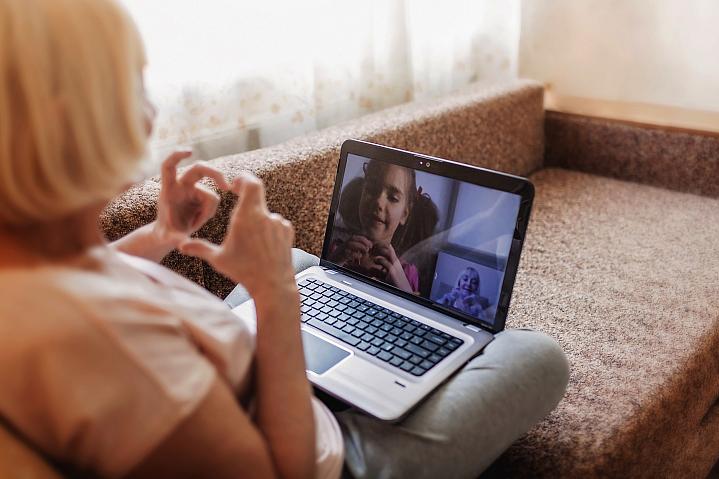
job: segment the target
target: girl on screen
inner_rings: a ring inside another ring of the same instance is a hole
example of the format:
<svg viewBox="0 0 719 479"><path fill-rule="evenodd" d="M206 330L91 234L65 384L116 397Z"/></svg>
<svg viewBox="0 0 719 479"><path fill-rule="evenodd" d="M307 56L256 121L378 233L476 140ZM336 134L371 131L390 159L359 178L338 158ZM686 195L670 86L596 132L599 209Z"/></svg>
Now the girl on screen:
<svg viewBox="0 0 719 479"><path fill-rule="evenodd" d="M480 289L480 276L477 270L472 267L466 267L458 277L454 288L439 299L438 303L455 308L469 315L479 319L486 320L484 309L481 304Z"/></svg>
<svg viewBox="0 0 719 479"><path fill-rule="evenodd" d="M403 253L432 234L438 220L437 209L430 197L417 188L415 170L376 160L371 160L363 165L364 177L353 180L346 186L340 199L339 212L350 233L340 238L335 238L330 247L330 259L335 263L392 285L409 293L420 294L420 276L417 266L400 259Z"/></svg>

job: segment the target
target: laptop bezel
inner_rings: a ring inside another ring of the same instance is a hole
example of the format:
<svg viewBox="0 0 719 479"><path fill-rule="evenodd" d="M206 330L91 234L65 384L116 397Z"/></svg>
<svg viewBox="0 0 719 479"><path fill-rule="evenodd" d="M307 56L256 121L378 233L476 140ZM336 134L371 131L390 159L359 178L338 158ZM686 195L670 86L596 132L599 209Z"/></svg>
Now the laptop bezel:
<svg viewBox="0 0 719 479"><path fill-rule="evenodd" d="M454 318L465 323L469 323L493 333L502 331L506 323L518 266L529 220L534 196L534 187L528 179L475 166L358 140L351 139L343 142L340 154L320 262L321 267L337 270L353 278ZM368 277L332 262L327 259L331 242L331 235L335 216L338 210L343 177L349 153L370 159L375 159L477 185L515 194L521 198L512 242L499 297L494 324L486 322L437 303Z"/></svg>

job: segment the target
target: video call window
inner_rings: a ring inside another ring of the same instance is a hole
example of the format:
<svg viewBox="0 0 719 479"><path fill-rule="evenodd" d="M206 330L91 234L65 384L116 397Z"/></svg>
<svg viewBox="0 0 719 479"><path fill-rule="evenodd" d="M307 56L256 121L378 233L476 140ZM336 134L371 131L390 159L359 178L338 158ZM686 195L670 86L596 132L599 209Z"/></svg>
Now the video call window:
<svg viewBox="0 0 719 479"><path fill-rule="evenodd" d="M380 161L349 154L343 176L338 210L334 219L327 259L335 264L489 323L493 323L520 203L520 196Z"/></svg>

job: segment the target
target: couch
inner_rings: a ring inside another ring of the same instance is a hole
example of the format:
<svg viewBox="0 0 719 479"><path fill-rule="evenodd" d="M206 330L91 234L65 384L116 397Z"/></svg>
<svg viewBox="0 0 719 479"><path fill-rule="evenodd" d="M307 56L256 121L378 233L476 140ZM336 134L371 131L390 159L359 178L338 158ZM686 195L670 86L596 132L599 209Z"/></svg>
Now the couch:
<svg viewBox="0 0 719 479"><path fill-rule="evenodd" d="M569 358L571 369L567 393L556 409L521 438L484 473L484 477L706 477L719 456L719 241L719 136L703 132L676 130L545 111L541 84L520 80L500 85L476 85L441 99L406 104L292 140L277 146L216 159L210 163L230 177L245 169L265 180L270 208L293 221L297 232L296 246L315 254L320 252L340 145L345 138L356 138L530 177L536 188L535 202L506 327L538 329L557 339ZM103 214L102 225L111 240L154 219L159 180L151 179L112 203ZM164 263L222 298L235 286L199 260L172 253ZM215 242L222 240L233 199L225 194L216 217L198 233Z"/></svg>

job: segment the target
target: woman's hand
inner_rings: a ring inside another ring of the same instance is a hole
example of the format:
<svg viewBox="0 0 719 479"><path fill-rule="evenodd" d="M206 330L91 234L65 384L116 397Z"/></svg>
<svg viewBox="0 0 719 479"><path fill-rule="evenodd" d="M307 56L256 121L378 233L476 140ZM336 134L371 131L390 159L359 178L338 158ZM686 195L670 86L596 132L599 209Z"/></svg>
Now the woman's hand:
<svg viewBox="0 0 719 479"><path fill-rule="evenodd" d="M223 243L219 246L201 239L187 239L180 246L180 252L204 259L218 271L235 281L243 284L255 301L267 298L271 301L275 301L285 292L298 297L294 277L294 272L291 259L291 249L294 239L294 231L292 225L278 214L269 213L266 205L264 188L259 179L250 174L246 174L234 179L229 189L239 197L230 219L228 230Z"/></svg>
<svg viewBox="0 0 719 479"><path fill-rule="evenodd" d="M373 249L374 257L374 261L383 267L387 272L386 277L386 281L403 290L410 293L415 293L410 285L400 261L394 249L390 244L384 245L377 244Z"/></svg>
<svg viewBox="0 0 719 479"><path fill-rule="evenodd" d="M158 212L157 219L154 225L154 232L159 242L176 247L204 225L216 212L220 200L219 195L197 182L205 177L213 179L218 187L223 190L228 190L229 186L222 173L211 167L201 163L195 163L178 177L176 165L193 154L190 150L181 150L173 153L163 161L161 175L161 188L158 203Z"/></svg>
<svg viewBox="0 0 719 479"><path fill-rule="evenodd" d="M163 162L161 177L162 184L158 204L158 215L155 221L143 226L110 244L118 251L158 262L196 231L210 218L215 214L220 199L216 193L197 183L202 178L211 177L220 189L227 190L229 186L220 171L203 164L196 164L187 169L181 176L177 176L177 166L180 161L191 156L191 152L186 150L173 153Z"/></svg>

